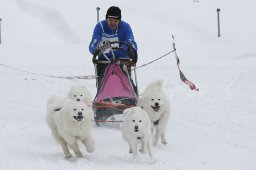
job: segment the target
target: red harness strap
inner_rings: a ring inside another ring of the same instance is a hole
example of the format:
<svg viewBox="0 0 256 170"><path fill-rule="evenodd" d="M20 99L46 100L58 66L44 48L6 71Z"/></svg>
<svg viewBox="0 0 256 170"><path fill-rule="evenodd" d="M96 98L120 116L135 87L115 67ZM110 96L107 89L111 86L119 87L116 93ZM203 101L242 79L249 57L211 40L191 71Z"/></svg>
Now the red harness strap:
<svg viewBox="0 0 256 170"><path fill-rule="evenodd" d="M136 106L134 105L117 104L114 104L109 102L105 102L101 101L103 102L97 101L99 102L93 102L93 106L99 108L110 108L115 109L119 111L122 111L128 108Z"/></svg>

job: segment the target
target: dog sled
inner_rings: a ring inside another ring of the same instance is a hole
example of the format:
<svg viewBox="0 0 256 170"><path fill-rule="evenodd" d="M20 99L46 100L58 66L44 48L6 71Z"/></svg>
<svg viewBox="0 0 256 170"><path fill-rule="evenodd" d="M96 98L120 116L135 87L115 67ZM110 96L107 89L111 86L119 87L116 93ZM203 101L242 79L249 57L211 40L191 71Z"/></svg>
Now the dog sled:
<svg viewBox="0 0 256 170"><path fill-rule="evenodd" d="M119 124L119 122L122 122L122 117L123 111L127 108L133 107L137 105L138 99L138 87L136 71L134 68L137 61L137 52L129 43L117 41L113 42L107 41L104 45L104 50L108 50L109 54L111 54L111 57L107 56L102 50L96 52L93 57L93 62L95 66L95 73L97 77L96 83L97 89L97 93L94 99L93 104L93 109L95 121L97 126Z"/></svg>

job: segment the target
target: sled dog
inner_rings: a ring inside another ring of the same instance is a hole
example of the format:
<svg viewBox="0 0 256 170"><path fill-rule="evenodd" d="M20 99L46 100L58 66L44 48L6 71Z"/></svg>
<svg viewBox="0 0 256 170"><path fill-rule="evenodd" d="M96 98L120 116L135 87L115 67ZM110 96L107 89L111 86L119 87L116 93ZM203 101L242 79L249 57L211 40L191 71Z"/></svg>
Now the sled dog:
<svg viewBox="0 0 256 170"><path fill-rule="evenodd" d="M72 86L71 88L68 96L72 99L77 101L81 101L86 103L86 105L91 106L92 102L92 98L90 93L88 89L84 86Z"/></svg>
<svg viewBox="0 0 256 170"><path fill-rule="evenodd" d="M74 151L76 157L83 157L83 156L79 148L77 142L80 140L85 146L88 153L94 152L94 142L91 135L91 128L93 121L93 116L92 112L84 102L78 102L66 97L66 98L52 96L48 101L47 106L47 114L46 119L49 126L56 141L60 144L63 150L66 159L73 157L70 152L69 147Z"/></svg>
<svg viewBox="0 0 256 170"><path fill-rule="evenodd" d="M124 140L128 142L129 146L129 153L133 153L134 160L138 158L138 152L137 148L138 144L142 144L141 145L140 153L147 153L147 151L151 159L152 157L153 159L152 152L152 139L150 125L150 120L147 114L142 108L138 107L133 107L124 110L123 115L124 116L123 121L124 121L121 127Z"/></svg>
<svg viewBox="0 0 256 170"><path fill-rule="evenodd" d="M165 136L165 132L168 120L170 113L170 103L168 98L166 94L164 93L163 88L163 82L162 80L158 80L148 85L148 86L142 94L142 95L139 101L139 106L143 108L147 113L151 121L152 134L153 138L153 145L157 145L158 142L161 136L161 143L163 144L167 144L167 142Z"/></svg>

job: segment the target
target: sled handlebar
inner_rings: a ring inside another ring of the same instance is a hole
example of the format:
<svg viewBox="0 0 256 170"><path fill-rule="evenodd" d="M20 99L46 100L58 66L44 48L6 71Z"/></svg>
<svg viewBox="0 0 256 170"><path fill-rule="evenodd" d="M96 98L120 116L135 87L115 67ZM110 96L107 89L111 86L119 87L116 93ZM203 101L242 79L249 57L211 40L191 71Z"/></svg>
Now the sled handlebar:
<svg viewBox="0 0 256 170"><path fill-rule="evenodd" d="M126 59L112 59L108 61L104 60L100 60L96 57L103 54L101 50L97 49L96 50L93 56L93 58L92 60L94 64L108 64L114 62L119 62L124 63L125 60L127 64L128 63L136 63L137 61L137 52L132 46L132 45L126 42L118 41L112 41L114 42L110 42L112 52L114 51L112 50L119 51L117 50L124 51L126 52L123 54L122 54L123 56L126 55L130 58ZM115 47L114 44L119 44L119 47ZM128 49L123 48L121 47L125 47Z"/></svg>

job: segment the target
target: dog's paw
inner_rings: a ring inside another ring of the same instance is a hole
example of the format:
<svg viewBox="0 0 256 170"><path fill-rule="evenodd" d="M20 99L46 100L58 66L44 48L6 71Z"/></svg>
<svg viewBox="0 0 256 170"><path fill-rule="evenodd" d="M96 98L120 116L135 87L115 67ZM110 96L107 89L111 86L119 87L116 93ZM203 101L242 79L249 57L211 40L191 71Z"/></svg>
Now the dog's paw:
<svg viewBox="0 0 256 170"><path fill-rule="evenodd" d="M92 153L95 149L95 147L93 146L89 147L87 147L86 150L88 153Z"/></svg>
<svg viewBox="0 0 256 170"><path fill-rule="evenodd" d="M71 159L72 158L72 154L67 154L66 156L65 154L65 159Z"/></svg>
<svg viewBox="0 0 256 170"><path fill-rule="evenodd" d="M139 153L145 154L147 152L143 149L138 150L141 152Z"/></svg>
<svg viewBox="0 0 256 170"><path fill-rule="evenodd" d="M165 145L167 144L167 141L166 140L162 140L161 143Z"/></svg>
<svg viewBox="0 0 256 170"><path fill-rule="evenodd" d="M76 155L77 158L83 158L85 156L81 155Z"/></svg>
<svg viewBox="0 0 256 170"><path fill-rule="evenodd" d="M83 156L81 152L78 152L74 154L77 156L75 157L79 158L83 158Z"/></svg>

